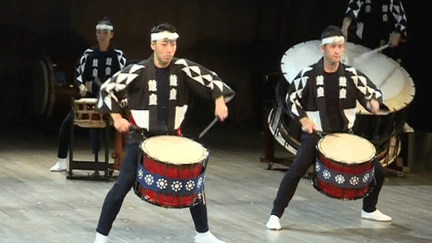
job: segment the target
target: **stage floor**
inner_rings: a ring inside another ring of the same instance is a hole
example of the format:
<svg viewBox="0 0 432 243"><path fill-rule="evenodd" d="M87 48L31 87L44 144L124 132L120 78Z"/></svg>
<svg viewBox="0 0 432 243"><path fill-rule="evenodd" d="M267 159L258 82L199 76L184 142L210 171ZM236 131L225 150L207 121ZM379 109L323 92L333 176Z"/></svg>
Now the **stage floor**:
<svg viewBox="0 0 432 243"><path fill-rule="evenodd" d="M279 183L288 167L277 164L269 171L265 163L260 162L261 151L261 136L259 132L247 126L217 125L204 137L203 142L210 152L210 158L205 182L210 228L211 232L220 239L228 242L260 242L333 242L432 242L432 173L406 173L403 178L389 173L379 198L378 209L394 218L392 223L383 223L360 219L362 200L342 201L326 197L313 189L309 179L302 179L293 200L281 220L282 231L269 231L265 227ZM0 150L0 242L65 243L93 242L97 223L104 198L114 182L73 180L66 179L66 172L53 173L48 170L55 164L57 152L57 133L39 132L35 129L16 129L1 131ZM192 242L195 233L190 214L188 209L164 209L142 201L131 191L126 197L120 212L109 236L109 242L140 242L153 243L170 242ZM76 158L91 159L87 136L82 132L77 134L76 142L83 143L74 150ZM276 145L276 156L291 159L291 155L280 147ZM81 171L88 174L92 171Z"/></svg>

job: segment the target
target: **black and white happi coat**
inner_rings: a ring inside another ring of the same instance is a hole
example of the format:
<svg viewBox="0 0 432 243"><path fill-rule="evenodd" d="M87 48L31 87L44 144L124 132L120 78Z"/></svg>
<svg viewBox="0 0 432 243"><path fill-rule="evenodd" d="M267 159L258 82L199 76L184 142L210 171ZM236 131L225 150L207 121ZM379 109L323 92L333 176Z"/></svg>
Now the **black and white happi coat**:
<svg viewBox="0 0 432 243"><path fill-rule="evenodd" d="M82 83L88 87L89 91L92 96L97 97L100 85L114 74L124 68L126 64L126 60L124 52L111 46L106 52L101 52L98 47L90 48L85 51L79 61L79 63L74 75L75 83L78 88Z"/></svg>
<svg viewBox="0 0 432 243"><path fill-rule="evenodd" d="M362 40L375 45L376 46L369 46L372 48L377 47L378 43L381 41L387 42L391 33L393 32L400 33L404 36L406 36L407 26L407 20L401 0L350 0L345 16L353 18L357 26L356 35Z"/></svg>
<svg viewBox="0 0 432 243"><path fill-rule="evenodd" d="M129 65L104 83L101 87L100 94L97 107L102 110L108 109L109 112L118 113L122 112L121 99L127 97L128 108L136 125L142 129L144 129L151 133L157 131L158 118L157 99L158 94L156 76L154 61L154 57L152 54L149 59L133 64ZM182 58L174 58L168 68L170 73L169 82L169 98L167 122L167 127L170 132L179 129L183 121L188 108L189 96L191 91L205 98L211 99L215 99L223 95L226 103L236 95L233 90L228 86L213 72L198 64Z"/></svg>
<svg viewBox="0 0 432 243"><path fill-rule="evenodd" d="M326 110L326 99L324 89L325 77L324 66L322 57L316 64L302 69L292 83L287 87L288 82L283 82L288 92L278 92L278 100L283 101L283 106L288 113L293 117L299 120L303 117L307 117L313 121L317 126L317 130L323 132L327 132L332 130L332 124L330 124ZM340 63L339 68L337 72L339 81L339 106L343 120L344 126L343 131L349 131L353 127L356 116L356 100L363 106L366 107L366 102L375 99L382 104L382 93L363 73L350 66Z"/></svg>

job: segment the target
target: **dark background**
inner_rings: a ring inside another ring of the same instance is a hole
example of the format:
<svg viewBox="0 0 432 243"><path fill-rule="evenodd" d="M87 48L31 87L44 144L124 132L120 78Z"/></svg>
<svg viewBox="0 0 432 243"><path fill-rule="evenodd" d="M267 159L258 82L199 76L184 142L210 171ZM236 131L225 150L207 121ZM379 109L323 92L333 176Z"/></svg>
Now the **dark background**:
<svg viewBox="0 0 432 243"><path fill-rule="evenodd" d="M324 1L318 0L286 1L266 0L209 0L205 1L187 0L146 1L138 0L108 1L96 0L47 0L29 1L3 0L0 5L0 30L2 42L0 46L0 100L1 108L0 130L24 127L37 127L49 125L56 131L59 122L36 115L33 106L33 71L38 60L46 56L51 57L54 62L63 60L73 66L86 48L95 45L95 24L106 15L114 21L114 45L122 49L130 60L146 58L150 55L149 41L150 29L159 22L166 21L172 24L177 28L179 35L177 56L184 57L202 64L216 72L237 92L237 96L230 105L230 119L227 123L261 123L264 98L266 86L261 78L264 72L280 70L280 60L285 51L299 42L317 39L324 28L331 24L341 26L344 15L349 1L332 0ZM412 1L403 1L407 16L409 41L407 45L407 53L404 59L404 66L411 75L416 85L416 96L412 106L409 122L416 129L430 131L432 118L429 96L431 57L431 48L430 21L423 5ZM206 112L192 112L195 118L202 117L203 123L208 123L213 111Z"/></svg>

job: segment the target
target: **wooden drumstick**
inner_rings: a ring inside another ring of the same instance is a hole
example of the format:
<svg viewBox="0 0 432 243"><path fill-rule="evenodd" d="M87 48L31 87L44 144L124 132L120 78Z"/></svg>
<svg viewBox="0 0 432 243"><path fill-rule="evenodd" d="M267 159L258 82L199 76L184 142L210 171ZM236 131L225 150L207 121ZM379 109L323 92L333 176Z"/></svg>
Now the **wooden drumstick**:
<svg viewBox="0 0 432 243"><path fill-rule="evenodd" d="M367 60L368 59L374 54L378 52L380 52L385 49L389 47L389 44L387 44L365 53L353 59L353 66L355 67L360 64Z"/></svg>
<svg viewBox="0 0 432 243"><path fill-rule="evenodd" d="M211 123L199 134L198 139L201 139L210 129L218 120L218 117L215 117Z"/></svg>

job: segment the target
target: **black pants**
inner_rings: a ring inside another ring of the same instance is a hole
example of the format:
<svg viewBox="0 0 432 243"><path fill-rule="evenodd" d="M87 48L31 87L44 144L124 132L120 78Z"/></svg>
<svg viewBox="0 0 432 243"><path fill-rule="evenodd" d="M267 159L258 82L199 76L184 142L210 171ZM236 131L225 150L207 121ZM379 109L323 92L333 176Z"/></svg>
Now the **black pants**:
<svg viewBox="0 0 432 243"><path fill-rule="evenodd" d="M112 227L112 225L116 217L120 210L123 201L126 195L133 186L136 181L137 168L139 157L139 142L133 141L128 144L125 157L122 163L119 178L107 195L104 202L96 231L103 235L108 235ZM205 204L202 202L190 208L191 215L194 222L196 231L202 233L209 231L207 215L207 209Z"/></svg>
<svg viewBox="0 0 432 243"><path fill-rule="evenodd" d="M70 146L71 138L71 128L73 120L73 112L69 112L68 114L62 123L60 128L58 142L58 158L62 158L63 159L67 157L68 151ZM94 128L95 129L90 129L89 134L90 132L90 140L93 154L97 154L99 152L100 148L101 141L102 129Z"/></svg>
<svg viewBox="0 0 432 243"><path fill-rule="evenodd" d="M316 146L320 137L314 134L309 134L304 132L302 135L301 145L292 164L282 180L276 196L271 214L280 217L283 215L285 209L288 205L294 194L301 178L307 171L314 162L316 158ZM371 212L375 211L378 200L379 193L382 187L385 177L385 170L376 159L373 161L375 168L374 180L371 182L373 189L370 194L363 199L363 210L367 212Z"/></svg>

